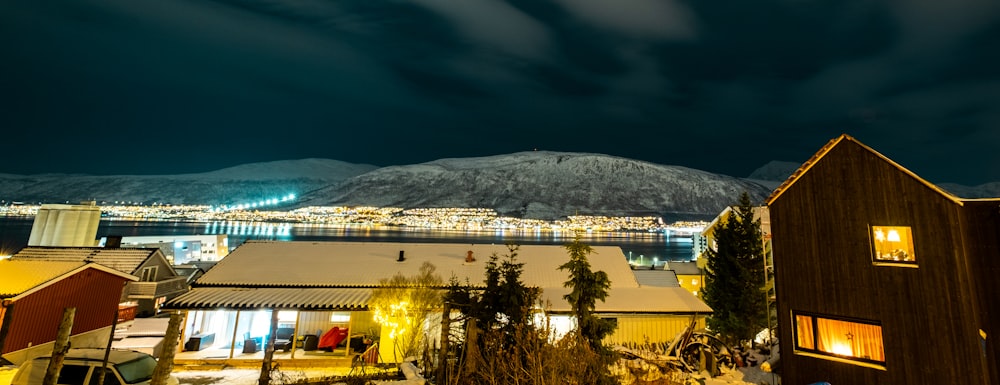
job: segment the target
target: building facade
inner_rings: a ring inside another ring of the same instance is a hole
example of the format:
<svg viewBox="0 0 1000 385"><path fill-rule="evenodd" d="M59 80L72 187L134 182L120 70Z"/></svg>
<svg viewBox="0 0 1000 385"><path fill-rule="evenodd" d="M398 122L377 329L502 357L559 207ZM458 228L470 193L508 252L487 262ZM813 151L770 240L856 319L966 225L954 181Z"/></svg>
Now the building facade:
<svg viewBox="0 0 1000 385"><path fill-rule="evenodd" d="M71 337L75 347L102 347L107 344L110 328L118 312L119 297L126 282L135 281L134 277L94 263L70 262L0 260L0 344L0 354L12 362L19 363L34 350L51 353L51 342L55 340L64 309L71 307L76 308ZM96 339L96 345L88 344ZM99 332L95 339L94 332Z"/></svg>
<svg viewBox="0 0 1000 385"><path fill-rule="evenodd" d="M178 275L161 251L156 248L115 248L93 247L37 247L27 246L11 256L11 260L50 261L91 262L100 264L123 273L133 275L140 279L135 282L130 282L120 294L120 301L137 305L138 316L151 316L156 314L163 303L187 291L189 287L186 277Z"/></svg>
<svg viewBox="0 0 1000 385"><path fill-rule="evenodd" d="M1000 199L966 200L949 194L849 136L844 135L829 142L771 195L767 202L770 213L777 295L783 383L804 384L824 381L835 384L934 384L941 383L998 384L996 339L1000 330L1000 285Z"/></svg>
<svg viewBox="0 0 1000 385"><path fill-rule="evenodd" d="M373 321L369 302L373 290L395 274L414 275L424 262L432 264L445 283L452 277L475 288L483 284L486 263L492 254L505 255L510 252L505 245L481 244L432 244L377 242L279 242L249 241L240 246L195 282L191 291L167 303L168 308L185 310L185 339L197 338L190 351L216 350L203 355L231 359L259 359L257 350L243 348L264 340L272 312L278 312L278 327L294 329L294 338L309 336L322 338L333 330L348 330L351 336L364 335L370 339L391 340L388 329ZM704 318L712 312L709 307L679 286L659 287L640 285L620 248L599 245L588 258L593 270L606 271L611 282L608 299L597 303L595 314L615 321L619 327L607 342L620 344L670 341L694 319L699 327L704 327ZM541 288L548 321L556 329L570 328L570 306L562 297L570 292L564 285L569 275L557 267L568 260L567 250L561 246L524 245L518 251L518 261L524 263L522 280L526 285ZM441 324L431 321L426 334L435 340L441 332L431 330ZM275 355L279 359L294 359L297 353L293 350ZM348 356L349 351L337 351L330 358ZM383 352L382 359L392 359L392 352Z"/></svg>

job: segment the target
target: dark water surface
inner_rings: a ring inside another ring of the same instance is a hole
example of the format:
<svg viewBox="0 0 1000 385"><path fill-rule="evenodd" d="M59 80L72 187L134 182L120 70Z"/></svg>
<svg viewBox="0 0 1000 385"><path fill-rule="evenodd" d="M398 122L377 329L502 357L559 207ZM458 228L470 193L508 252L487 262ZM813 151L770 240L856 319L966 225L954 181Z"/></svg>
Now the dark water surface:
<svg viewBox="0 0 1000 385"><path fill-rule="evenodd" d="M295 223L236 222L153 221L120 220L101 220L96 236L101 237L109 235L138 236L228 234L230 247L235 247L247 240L403 242L440 243L512 243L524 245L538 244L545 245L561 245L572 241L576 233L570 232L498 230L494 231L465 231L386 226L335 227ZM626 256L631 255L635 262L641 258L646 265L654 261L684 261L692 259L692 242L690 238L672 238L658 232L596 232L581 234L583 242L595 246L620 246ZM14 217L0 218L0 255L6 255L25 246L30 235L33 218Z"/></svg>

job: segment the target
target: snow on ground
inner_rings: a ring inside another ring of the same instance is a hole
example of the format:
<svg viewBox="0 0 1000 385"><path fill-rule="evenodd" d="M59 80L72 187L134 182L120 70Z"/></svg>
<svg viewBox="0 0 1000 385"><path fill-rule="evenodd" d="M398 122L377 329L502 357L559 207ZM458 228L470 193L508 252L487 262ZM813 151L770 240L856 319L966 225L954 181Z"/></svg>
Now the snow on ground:
<svg viewBox="0 0 1000 385"><path fill-rule="evenodd" d="M241 368L207 369L187 370L181 367L175 367L172 374L180 384L195 385L257 385L260 374L260 369ZM288 369L281 369L272 376L272 383L278 384L290 382L306 378L317 379L347 374L350 368L292 368Z"/></svg>

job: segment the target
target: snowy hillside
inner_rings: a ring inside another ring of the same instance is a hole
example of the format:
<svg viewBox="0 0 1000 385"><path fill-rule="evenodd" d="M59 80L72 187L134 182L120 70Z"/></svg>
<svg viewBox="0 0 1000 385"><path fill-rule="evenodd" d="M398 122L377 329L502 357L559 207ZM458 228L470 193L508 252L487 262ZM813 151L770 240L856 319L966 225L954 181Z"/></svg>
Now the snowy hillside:
<svg viewBox="0 0 1000 385"><path fill-rule="evenodd" d="M748 191L755 201L761 202L771 191L758 184L739 179L678 166L667 166L597 154L545 152L541 151L478 158L444 159L416 165L386 167L348 179L340 184L312 192L301 197L301 203L308 205L363 205L405 207L479 207L492 208L503 214L529 218L550 219L568 215L681 215L714 216L726 206L733 203L743 191Z"/></svg>
<svg viewBox="0 0 1000 385"><path fill-rule="evenodd" d="M122 175L108 176L44 174L27 176L6 174L0 175L0 199L8 201L41 202L66 202L75 203L86 200L95 200L99 202L127 201L150 203L156 202L175 204L228 204L303 193L338 183L346 179L377 168L376 166L353 164L327 159L303 159L247 164L205 173L169 175Z"/></svg>

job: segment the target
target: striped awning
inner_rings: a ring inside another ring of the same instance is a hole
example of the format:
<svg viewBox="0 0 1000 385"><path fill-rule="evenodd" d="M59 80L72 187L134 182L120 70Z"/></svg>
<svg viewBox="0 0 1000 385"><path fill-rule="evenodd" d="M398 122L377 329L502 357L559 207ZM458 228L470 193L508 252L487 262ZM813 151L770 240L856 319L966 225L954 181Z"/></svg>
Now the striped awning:
<svg viewBox="0 0 1000 385"><path fill-rule="evenodd" d="M310 310L366 310L373 291L369 288L232 288L202 287L193 289L188 292L169 301L163 307L167 309L287 309Z"/></svg>

